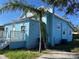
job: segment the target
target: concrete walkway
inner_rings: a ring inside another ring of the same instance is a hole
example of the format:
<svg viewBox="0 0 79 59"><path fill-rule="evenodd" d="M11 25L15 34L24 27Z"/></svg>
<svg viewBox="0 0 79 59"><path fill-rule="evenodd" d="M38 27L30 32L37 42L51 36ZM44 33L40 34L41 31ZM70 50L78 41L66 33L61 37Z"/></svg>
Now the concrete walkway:
<svg viewBox="0 0 79 59"><path fill-rule="evenodd" d="M0 59L8 59L6 56L2 55L0 55Z"/></svg>
<svg viewBox="0 0 79 59"><path fill-rule="evenodd" d="M43 55L37 58L38 59L79 59L79 54L75 53L68 52L58 51L53 51L49 52L47 54L43 54Z"/></svg>

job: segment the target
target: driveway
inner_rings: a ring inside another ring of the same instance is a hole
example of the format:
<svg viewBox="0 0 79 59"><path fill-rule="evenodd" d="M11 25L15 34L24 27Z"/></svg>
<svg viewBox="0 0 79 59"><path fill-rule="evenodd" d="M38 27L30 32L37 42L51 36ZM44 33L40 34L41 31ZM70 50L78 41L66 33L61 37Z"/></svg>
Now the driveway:
<svg viewBox="0 0 79 59"><path fill-rule="evenodd" d="M68 52L60 51L51 51L46 54L44 54L37 58L38 59L79 59L79 54L75 53Z"/></svg>

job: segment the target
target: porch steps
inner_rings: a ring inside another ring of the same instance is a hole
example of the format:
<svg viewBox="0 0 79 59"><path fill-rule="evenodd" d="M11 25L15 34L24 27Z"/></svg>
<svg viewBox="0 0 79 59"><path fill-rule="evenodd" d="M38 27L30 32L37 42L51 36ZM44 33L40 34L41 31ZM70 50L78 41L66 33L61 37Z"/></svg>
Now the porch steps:
<svg viewBox="0 0 79 59"><path fill-rule="evenodd" d="M0 49L2 49L6 48L9 44L11 42L4 40L6 41L0 42Z"/></svg>

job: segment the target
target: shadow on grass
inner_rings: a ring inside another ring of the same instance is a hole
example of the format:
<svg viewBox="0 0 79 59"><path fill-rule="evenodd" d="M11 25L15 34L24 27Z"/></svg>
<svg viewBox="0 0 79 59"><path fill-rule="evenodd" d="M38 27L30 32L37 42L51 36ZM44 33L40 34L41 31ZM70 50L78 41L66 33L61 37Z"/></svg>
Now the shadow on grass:
<svg viewBox="0 0 79 59"><path fill-rule="evenodd" d="M60 44L56 45L53 47L51 49L64 51L71 52L72 50L75 51L73 50L78 48L78 52L79 50L79 41L71 41L73 42L69 42L65 44Z"/></svg>
<svg viewBox="0 0 79 59"><path fill-rule="evenodd" d="M60 44L53 46L55 47L49 48L52 50L57 50L70 52L75 52L73 51L78 52L79 52L79 41L71 41L73 42L69 42L65 44ZM17 51L29 51L38 52L38 49L26 49L22 48L24 49L6 49L0 50L0 54L3 54L14 51L16 52Z"/></svg>

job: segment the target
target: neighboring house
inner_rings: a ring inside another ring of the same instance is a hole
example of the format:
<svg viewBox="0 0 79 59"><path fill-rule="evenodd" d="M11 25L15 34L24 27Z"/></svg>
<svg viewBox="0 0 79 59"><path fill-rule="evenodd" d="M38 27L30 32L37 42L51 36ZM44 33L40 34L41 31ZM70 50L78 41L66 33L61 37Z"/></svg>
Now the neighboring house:
<svg viewBox="0 0 79 59"><path fill-rule="evenodd" d="M4 31L4 26L0 26L0 31Z"/></svg>
<svg viewBox="0 0 79 59"><path fill-rule="evenodd" d="M20 19L10 22L12 23L4 24L5 27L4 30L6 33L5 32L6 36L6 41L9 41L7 45L1 48L5 48L8 44L9 45L10 50L11 49L18 48L25 48L29 49L36 48L38 45L38 41L40 40L38 40L40 36L38 35L40 34L39 31L39 24L38 20L32 20L35 18L29 19L31 18L20 18ZM55 44L59 44L61 40L66 39L68 41L72 41L72 36L73 38L72 33L74 29L73 30L73 25L65 19L55 14L53 18L53 16L52 13L47 12L45 15L46 19L47 20L45 24L46 24L47 34L48 40L47 40L49 45L54 46Z"/></svg>
<svg viewBox="0 0 79 59"><path fill-rule="evenodd" d="M3 36L4 26L0 26L0 38L4 37Z"/></svg>

